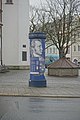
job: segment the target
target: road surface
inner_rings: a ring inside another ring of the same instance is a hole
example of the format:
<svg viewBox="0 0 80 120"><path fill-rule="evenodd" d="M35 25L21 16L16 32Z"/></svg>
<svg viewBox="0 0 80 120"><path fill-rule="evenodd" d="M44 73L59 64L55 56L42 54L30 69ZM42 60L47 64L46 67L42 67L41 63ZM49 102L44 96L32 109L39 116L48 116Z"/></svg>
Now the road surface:
<svg viewBox="0 0 80 120"><path fill-rule="evenodd" d="M48 98L32 97L4 97L0 96L0 120L80 120L80 99L75 98L71 99L72 98L62 99L63 98L59 99Z"/></svg>

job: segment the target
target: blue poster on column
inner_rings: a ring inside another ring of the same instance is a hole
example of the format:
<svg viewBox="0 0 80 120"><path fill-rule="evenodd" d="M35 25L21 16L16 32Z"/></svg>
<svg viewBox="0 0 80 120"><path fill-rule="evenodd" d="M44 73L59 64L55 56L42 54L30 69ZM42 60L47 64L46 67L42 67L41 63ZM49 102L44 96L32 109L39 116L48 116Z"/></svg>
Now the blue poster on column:
<svg viewBox="0 0 80 120"><path fill-rule="evenodd" d="M29 86L46 86L44 85L43 84L43 83L45 80L44 74L45 70L45 40L43 35L45 34L42 33L31 33L30 36L30 77Z"/></svg>
<svg viewBox="0 0 80 120"><path fill-rule="evenodd" d="M31 63L31 67L30 71L31 69L30 73L33 74L44 74L45 68L45 58L44 51L43 51L45 47L43 42L45 42L43 40L39 39L32 39L31 41L30 52L30 56L31 60L30 65Z"/></svg>

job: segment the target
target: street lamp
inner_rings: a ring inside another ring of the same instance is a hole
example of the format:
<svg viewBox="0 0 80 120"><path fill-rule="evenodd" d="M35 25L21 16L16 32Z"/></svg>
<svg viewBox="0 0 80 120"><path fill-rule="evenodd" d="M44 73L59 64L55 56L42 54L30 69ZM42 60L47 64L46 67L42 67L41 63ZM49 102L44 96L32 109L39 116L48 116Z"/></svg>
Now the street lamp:
<svg viewBox="0 0 80 120"><path fill-rule="evenodd" d="M0 0L0 33L1 45L1 65L3 65L2 58L2 0Z"/></svg>

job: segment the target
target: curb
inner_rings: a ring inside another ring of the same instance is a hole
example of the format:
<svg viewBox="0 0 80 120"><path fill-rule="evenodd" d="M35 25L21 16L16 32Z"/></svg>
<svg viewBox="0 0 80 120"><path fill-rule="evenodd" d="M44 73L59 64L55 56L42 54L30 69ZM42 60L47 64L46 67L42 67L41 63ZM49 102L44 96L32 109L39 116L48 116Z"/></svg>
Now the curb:
<svg viewBox="0 0 80 120"><path fill-rule="evenodd" d="M80 98L80 96L72 95L74 96L68 95L36 95L24 94L20 95L22 94L6 94L8 93L1 94L0 92L0 96L2 96L7 97L5 96L10 97L38 97L51 98Z"/></svg>

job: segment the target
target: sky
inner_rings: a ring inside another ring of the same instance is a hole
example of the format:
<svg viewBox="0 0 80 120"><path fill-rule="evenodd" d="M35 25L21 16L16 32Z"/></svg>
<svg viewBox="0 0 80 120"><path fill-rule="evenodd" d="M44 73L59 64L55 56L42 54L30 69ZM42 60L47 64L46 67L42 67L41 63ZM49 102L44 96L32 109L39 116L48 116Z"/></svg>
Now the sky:
<svg viewBox="0 0 80 120"><path fill-rule="evenodd" d="M40 6L41 2L40 4L40 1L43 3L47 3L45 2L46 0L29 0L30 5L33 6ZM80 10L80 5L79 7L79 12Z"/></svg>
<svg viewBox="0 0 80 120"><path fill-rule="evenodd" d="M35 5L40 5L40 1L42 1L44 4L45 0L29 0L30 4L30 5L34 6Z"/></svg>

